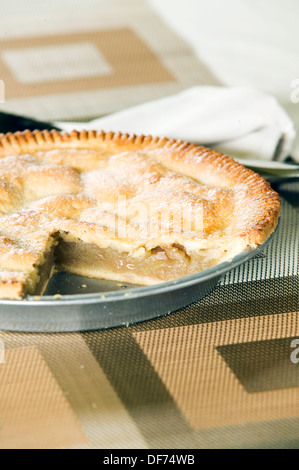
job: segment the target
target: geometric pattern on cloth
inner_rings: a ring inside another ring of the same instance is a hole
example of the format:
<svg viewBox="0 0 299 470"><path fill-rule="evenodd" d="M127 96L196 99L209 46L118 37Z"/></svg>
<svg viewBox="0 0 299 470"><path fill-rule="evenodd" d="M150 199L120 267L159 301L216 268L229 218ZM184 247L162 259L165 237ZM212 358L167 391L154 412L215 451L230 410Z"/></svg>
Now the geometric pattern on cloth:
<svg viewBox="0 0 299 470"><path fill-rule="evenodd" d="M40 21L36 21L36 1L27 0L26 7L18 6L18 13L23 19L16 30L15 15L6 15L5 23L0 30L0 48L2 52L0 59L1 80L5 83L5 103L1 105L1 110L48 121L53 120L86 120L112 113L140 103L174 94L191 86L204 84L219 85L219 81L204 63L194 53L186 42L164 24L144 0L110 0L108 8L101 2L92 1L76 6L73 2L71 16L69 2L53 0L57 5L56 9L51 2L44 2L38 13L49 20L41 27Z"/></svg>
<svg viewBox="0 0 299 470"><path fill-rule="evenodd" d="M39 430L38 423L52 419L53 425L39 433L38 447L97 448L170 448L280 448L299 448L299 393L298 364L291 361L292 341L299 338L298 324L299 306L298 296L299 276L289 276L219 285L205 298L169 315L150 321L127 327L81 333L53 334L29 334L10 332L0 332L0 339L5 348L5 360L0 366L3 387L10 390L9 394L1 391L0 417L3 441L9 447L29 446ZM15 417L23 414L29 423L35 423L24 437L20 421ZM294 216L293 211L284 203L283 214ZM17 367L13 370L9 364L15 353ZM55 427L62 438L58 445L53 431ZM45 390L49 391L51 399L45 400ZM13 402L18 413L13 414L11 406ZM61 420L54 422L61 409ZM33 405L36 415L30 414Z"/></svg>
<svg viewBox="0 0 299 470"><path fill-rule="evenodd" d="M299 401L298 364L293 364L290 358L292 351L291 345L292 337L299 336L298 312L288 314L272 315L193 325L136 333L135 337L156 371L192 428L196 429L286 418L299 417ZM273 347L269 351L265 347L265 341L280 338L282 334L289 347L277 350L277 355L273 354ZM290 364L291 373L297 371L297 381L290 384L290 380L286 380L284 366ZM261 374L268 390L258 389L256 383L260 378ZM239 354L240 346L247 346L251 344L251 349L246 351L250 356ZM261 351L263 345L263 363L256 361L256 357ZM264 368L268 361L271 365L270 378ZM226 349L226 362L219 352ZM240 376L246 381L248 392L240 380ZM271 383L271 374L276 375L276 381ZM267 353L272 353L272 357L267 357ZM254 386L252 391L251 380Z"/></svg>
<svg viewBox="0 0 299 470"><path fill-rule="evenodd" d="M1 332L1 338L5 345L5 362L0 365L1 382L0 387L0 448L129 448L132 443L138 448L147 448L145 440L93 355L80 334L29 334Z"/></svg>

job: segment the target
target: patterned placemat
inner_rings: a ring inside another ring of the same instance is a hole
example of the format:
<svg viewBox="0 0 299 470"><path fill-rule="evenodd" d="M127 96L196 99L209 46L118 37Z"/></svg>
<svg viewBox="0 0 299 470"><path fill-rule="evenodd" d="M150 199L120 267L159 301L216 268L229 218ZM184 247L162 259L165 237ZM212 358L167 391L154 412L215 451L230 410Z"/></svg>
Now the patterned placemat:
<svg viewBox="0 0 299 470"><path fill-rule="evenodd" d="M85 333L51 334L30 334L1 332L2 360L0 367L0 448L54 448L58 447L69 448L133 449L230 448L297 448L299 443L299 370L298 273L295 269L298 245L294 227L298 227L299 213L284 201L279 232L262 257L253 260L226 277L213 292L202 300L168 316L133 326ZM276 269L284 263L288 268Z"/></svg>
<svg viewBox="0 0 299 470"><path fill-rule="evenodd" d="M218 80L205 64L193 52L187 44L167 27L143 0L111 0L107 3L96 0L81 1L76 0L71 4L65 0L39 3L38 11L34 0L29 0L13 9L9 0L3 0L2 6L8 13L0 18L0 78L5 84L5 103L0 105L0 110L29 116L43 120L81 120L101 116L149 100L170 95L193 85L208 84L219 84Z"/></svg>

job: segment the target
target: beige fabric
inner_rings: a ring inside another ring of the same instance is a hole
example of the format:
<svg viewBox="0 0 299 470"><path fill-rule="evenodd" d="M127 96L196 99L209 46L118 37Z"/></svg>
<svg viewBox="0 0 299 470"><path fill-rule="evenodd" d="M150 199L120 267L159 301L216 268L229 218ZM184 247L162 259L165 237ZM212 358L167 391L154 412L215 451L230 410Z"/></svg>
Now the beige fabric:
<svg viewBox="0 0 299 470"><path fill-rule="evenodd" d="M220 84L205 64L198 59L186 43L166 26L144 1L128 0L112 0L107 4L93 0L86 2L74 1L70 13L69 2L65 0L41 4L37 13L35 0L30 0L23 5L18 2L17 9L13 9L13 2L5 1L10 12L0 19L0 63L1 77L5 86L5 103L1 105L0 110L22 114L45 120L72 119L78 120L101 116L142 102L172 94L196 84ZM16 21L16 10L19 17Z"/></svg>
<svg viewBox="0 0 299 470"><path fill-rule="evenodd" d="M219 353L219 346L225 346L242 343L259 342L281 338L299 336L298 311L294 313L245 318L234 320L217 322L136 333L135 337L193 429L200 429L211 427L262 421L285 418L299 417L299 383L297 387L248 393L244 387ZM289 357L280 357L285 368L291 360L291 340L289 340ZM271 388L271 377L268 370L262 370L265 379L268 373ZM276 370L277 364L273 360L272 373ZM256 364L255 375L261 372ZM255 378L250 376L251 382Z"/></svg>
<svg viewBox="0 0 299 470"><path fill-rule="evenodd" d="M44 448L69 447L86 444L87 440L69 403L44 359L36 347L30 345L29 347L13 348L5 352L5 362L0 367L0 414L1 418L0 441L0 448Z"/></svg>

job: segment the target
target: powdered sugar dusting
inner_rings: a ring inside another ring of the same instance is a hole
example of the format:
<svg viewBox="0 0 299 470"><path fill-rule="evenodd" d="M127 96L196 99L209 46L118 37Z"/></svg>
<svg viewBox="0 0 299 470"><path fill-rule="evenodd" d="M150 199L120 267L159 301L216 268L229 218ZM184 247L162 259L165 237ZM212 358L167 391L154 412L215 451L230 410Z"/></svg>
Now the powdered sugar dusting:
<svg viewBox="0 0 299 470"><path fill-rule="evenodd" d="M3 280L9 270L15 271L16 264L30 266L42 258L50 237L57 233L69 233L74 237L103 246L122 246L123 250L152 249L161 245L165 248L175 245L185 247L186 252L197 247L207 247L231 245L231 240L239 237L257 218L261 217L265 197L251 196L246 182L234 186L228 176L220 177L221 164L212 171L207 170L203 157L187 152L183 159L172 149L143 150L132 152L128 151L119 153L105 150L66 148L0 158L0 272ZM166 256L158 251L155 256Z"/></svg>

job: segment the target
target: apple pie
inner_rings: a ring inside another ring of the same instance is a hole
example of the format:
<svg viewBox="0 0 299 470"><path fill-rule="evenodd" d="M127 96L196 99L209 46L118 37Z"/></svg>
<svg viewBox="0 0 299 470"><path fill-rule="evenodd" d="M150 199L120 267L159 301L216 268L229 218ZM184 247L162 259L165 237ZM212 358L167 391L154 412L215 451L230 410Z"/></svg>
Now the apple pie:
<svg viewBox="0 0 299 470"><path fill-rule="evenodd" d="M110 132L86 131L67 133L52 130L0 135L0 298L19 299L27 295L42 295L53 272L63 271L86 276L144 285L159 283L179 278L214 266L264 242L274 230L279 216L280 198L263 178L221 153L181 141L148 136L139 136Z"/></svg>

